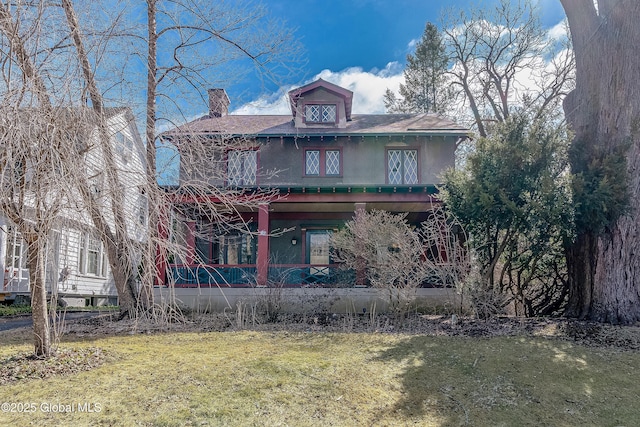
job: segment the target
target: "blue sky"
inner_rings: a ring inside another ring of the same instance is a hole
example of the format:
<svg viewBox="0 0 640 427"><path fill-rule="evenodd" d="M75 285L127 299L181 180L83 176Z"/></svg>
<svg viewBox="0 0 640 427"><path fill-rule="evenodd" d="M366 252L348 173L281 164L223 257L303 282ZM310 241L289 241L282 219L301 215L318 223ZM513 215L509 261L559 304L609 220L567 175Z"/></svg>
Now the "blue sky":
<svg viewBox="0 0 640 427"><path fill-rule="evenodd" d="M278 106L278 100L288 89L305 83L319 76L339 84L352 86L372 95L355 100L354 113L385 112L379 95L388 87L394 88L399 84L406 56L411 50L411 42L421 37L426 21L437 23L444 8L468 10L472 2L464 0L263 0L273 17L282 17L295 31L305 48L306 64L298 74L281 83L281 94L277 93L278 87L274 85L265 88L253 81L244 81L227 89L232 102L231 109L238 113L286 113L282 104ZM537 0L543 26L550 28L556 25L564 19L564 12L559 0ZM483 8L494 6L499 0L478 0L473 3Z"/></svg>
<svg viewBox="0 0 640 427"><path fill-rule="evenodd" d="M395 91L403 80L402 74L407 54L412 52L412 42L420 38L428 21L438 24L443 8L462 9L466 10L470 8L469 0L262 0L273 16L286 20L304 45L306 62L298 74L266 87L258 80L246 79L226 88L231 101L231 114L290 114L286 94L289 90L315 80L318 76L354 91L354 114L384 113L383 95L387 87ZM551 28L561 23L565 16L559 0L537 0L543 26ZM166 167L175 153L164 153L160 149L158 169L164 171L161 181L171 182L175 170ZM476 0L475 4L483 8L495 5L500 0ZM190 111L191 118L207 115L207 110Z"/></svg>

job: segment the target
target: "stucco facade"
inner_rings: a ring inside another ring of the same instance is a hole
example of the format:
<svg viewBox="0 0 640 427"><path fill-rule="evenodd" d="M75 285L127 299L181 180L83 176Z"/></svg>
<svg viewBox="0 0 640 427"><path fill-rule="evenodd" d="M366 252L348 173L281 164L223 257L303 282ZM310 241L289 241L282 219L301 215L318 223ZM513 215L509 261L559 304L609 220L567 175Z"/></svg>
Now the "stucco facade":
<svg viewBox="0 0 640 427"><path fill-rule="evenodd" d="M351 113L353 92L328 82L319 80L290 92L291 115L276 116L270 115L243 116L226 114L227 98L220 90L210 90L211 104L217 107L209 115L166 133L164 138L177 146L181 155L180 186L188 186L192 182L206 182L215 187L239 189L249 192L270 190L278 193L250 209L241 209L241 216L248 225L247 233L227 236L201 230L214 230L216 226L203 216L182 217L174 229L188 245L186 256L175 259L172 265L158 265L164 274L159 283L186 287L201 286L266 286L275 283L285 286L334 285L349 278L340 275L331 260L326 236L354 216L357 209L376 209L408 213L408 221L415 223L425 220L435 204L439 204L437 189L442 172L454 165L454 155L457 144L468 135L468 130L440 116L429 114L394 114L360 115ZM189 144L196 139L211 149L189 150ZM216 152L221 139L232 142ZM178 203L189 204L182 198Z"/></svg>

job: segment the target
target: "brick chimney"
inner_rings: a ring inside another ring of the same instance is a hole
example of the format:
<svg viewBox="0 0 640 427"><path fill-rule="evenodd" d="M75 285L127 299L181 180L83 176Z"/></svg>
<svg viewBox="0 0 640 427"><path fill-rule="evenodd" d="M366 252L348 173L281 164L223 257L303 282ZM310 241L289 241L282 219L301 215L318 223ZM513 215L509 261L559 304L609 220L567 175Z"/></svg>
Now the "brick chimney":
<svg viewBox="0 0 640 427"><path fill-rule="evenodd" d="M209 117L220 117L224 116L228 114L228 108L230 104L230 100L225 90L220 88L214 88L208 90L209 100Z"/></svg>

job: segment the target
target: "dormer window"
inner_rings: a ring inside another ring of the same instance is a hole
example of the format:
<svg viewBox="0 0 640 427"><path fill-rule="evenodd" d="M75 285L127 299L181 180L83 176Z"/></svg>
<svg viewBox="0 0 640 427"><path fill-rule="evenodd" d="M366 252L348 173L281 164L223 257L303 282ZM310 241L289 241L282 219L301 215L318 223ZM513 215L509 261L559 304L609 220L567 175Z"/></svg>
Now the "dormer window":
<svg viewBox="0 0 640 427"><path fill-rule="evenodd" d="M305 107L305 123L336 123L337 113L337 108L335 104L306 104Z"/></svg>

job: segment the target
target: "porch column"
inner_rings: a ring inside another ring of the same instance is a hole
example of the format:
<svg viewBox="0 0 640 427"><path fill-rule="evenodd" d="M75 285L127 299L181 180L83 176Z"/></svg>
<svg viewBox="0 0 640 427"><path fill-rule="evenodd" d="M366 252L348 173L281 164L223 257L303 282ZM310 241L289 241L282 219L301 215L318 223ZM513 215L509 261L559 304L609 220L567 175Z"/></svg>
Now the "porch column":
<svg viewBox="0 0 640 427"><path fill-rule="evenodd" d="M194 264L195 256L195 229L196 225L195 221L187 221L186 224L186 234L185 238L186 242L186 249L185 264L190 265Z"/></svg>
<svg viewBox="0 0 640 427"><path fill-rule="evenodd" d="M366 284L365 264L363 259L359 258L356 263L356 286L365 286ZM366 208L366 203L355 203L355 215L356 221L365 212ZM361 245L360 238L354 243L357 245Z"/></svg>
<svg viewBox="0 0 640 427"><path fill-rule="evenodd" d="M258 222L258 237L257 260L257 281L258 286L267 286L268 277L269 257L269 203L259 203Z"/></svg>

